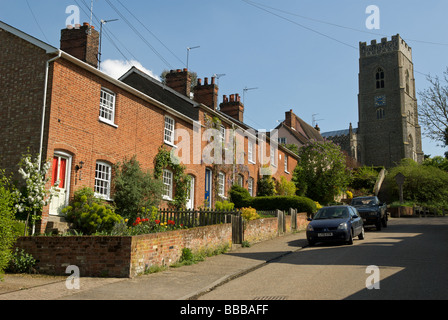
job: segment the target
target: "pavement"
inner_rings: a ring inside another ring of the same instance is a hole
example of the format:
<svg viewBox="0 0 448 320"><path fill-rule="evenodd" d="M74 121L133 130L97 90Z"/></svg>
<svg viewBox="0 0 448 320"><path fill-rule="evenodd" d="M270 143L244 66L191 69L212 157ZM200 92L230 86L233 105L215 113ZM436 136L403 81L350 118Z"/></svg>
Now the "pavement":
<svg viewBox="0 0 448 320"><path fill-rule="evenodd" d="M272 239L253 244L249 247L234 246L231 250L226 253L207 258L203 261L195 264L176 268L170 268L164 271L140 276L133 278L96 278L80 277L79 282L79 288L67 288L66 284L67 276L59 276L8 274L4 275L4 279L0 284L0 300L194 300L202 295L227 282L263 266L268 263L289 254L300 250L307 245L305 230L295 233L283 235Z"/></svg>

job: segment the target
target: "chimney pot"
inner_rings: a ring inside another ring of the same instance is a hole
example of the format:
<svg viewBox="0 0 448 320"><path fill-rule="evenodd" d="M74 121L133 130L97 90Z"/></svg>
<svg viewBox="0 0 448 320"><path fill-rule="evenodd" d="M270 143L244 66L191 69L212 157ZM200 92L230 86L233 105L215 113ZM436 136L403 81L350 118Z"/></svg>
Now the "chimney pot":
<svg viewBox="0 0 448 320"><path fill-rule="evenodd" d="M197 79L198 83L197 85L200 86L202 85L202 80L203 79L199 78Z"/></svg>
<svg viewBox="0 0 448 320"><path fill-rule="evenodd" d="M206 76L204 79L204 85L208 85L208 79Z"/></svg>
<svg viewBox="0 0 448 320"><path fill-rule="evenodd" d="M230 97L230 102L234 102L234 96L235 98L234 94L231 94Z"/></svg>
<svg viewBox="0 0 448 320"><path fill-rule="evenodd" d="M215 84L215 77L212 77L211 80L211 84Z"/></svg>
<svg viewBox="0 0 448 320"><path fill-rule="evenodd" d="M183 72L187 72L188 70L189 69L185 68L184 67Z"/></svg>

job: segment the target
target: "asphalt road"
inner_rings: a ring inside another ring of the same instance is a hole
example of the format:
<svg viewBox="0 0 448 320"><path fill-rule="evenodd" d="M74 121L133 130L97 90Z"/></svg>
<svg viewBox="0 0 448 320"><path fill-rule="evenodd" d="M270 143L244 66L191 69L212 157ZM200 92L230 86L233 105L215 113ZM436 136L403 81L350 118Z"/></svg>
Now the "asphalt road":
<svg viewBox="0 0 448 320"><path fill-rule="evenodd" d="M308 247L285 256L243 276L229 282L200 297L201 300L223 299L228 300L279 300L324 299L338 300L343 299L379 299L383 300L398 299L402 300L425 299L448 299L448 249L448 218L429 218L402 218L389 221L389 226L380 231L366 229L365 240L355 240L353 245L337 244L319 244L314 247ZM366 288L373 285L372 289Z"/></svg>

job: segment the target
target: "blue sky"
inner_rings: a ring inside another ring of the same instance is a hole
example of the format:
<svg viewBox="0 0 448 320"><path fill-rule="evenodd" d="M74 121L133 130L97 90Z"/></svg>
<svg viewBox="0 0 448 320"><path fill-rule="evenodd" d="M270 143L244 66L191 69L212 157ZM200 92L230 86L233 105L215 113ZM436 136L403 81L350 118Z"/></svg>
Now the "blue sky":
<svg viewBox="0 0 448 320"><path fill-rule="evenodd" d="M165 69L185 68L187 58L187 47L201 46L189 52L189 70L197 72L199 78L210 77L215 74L226 74L219 78L219 102L224 95L238 93L244 97L246 123L257 129L273 129L284 117L285 111L291 110L311 125L314 117L323 132L348 128L350 122L357 128L357 112L359 43L400 34L412 48L417 92L429 86L424 74L441 75L448 65L448 1L394 0L338 0L255 0L249 3L242 0L155 0L149 1L93 0L93 25L99 30L98 19L119 19L104 26L102 53L103 65L118 69L126 60L132 60L157 76ZM54 46L59 47L60 30L64 28L68 17L66 9L70 4L80 7L80 22L89 22L90 0L0 0L0 20L9 24ZM366 24L368 5L376 5L380 11L379 29L367 29ZM424 138L423 148L424 154L443 155L445 149ZM110 5L118 9L118 14Z"/></svg>

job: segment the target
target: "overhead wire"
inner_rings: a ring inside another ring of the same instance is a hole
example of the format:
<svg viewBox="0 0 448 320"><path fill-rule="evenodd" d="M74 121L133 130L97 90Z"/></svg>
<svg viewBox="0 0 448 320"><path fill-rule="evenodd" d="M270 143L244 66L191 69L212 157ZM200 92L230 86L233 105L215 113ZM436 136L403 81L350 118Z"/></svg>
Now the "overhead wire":
<svg viewBox="0 0 448 320"><path fill-rule="evenodd" d="M163 63L171 69L172 69L172 67L170 63L163 57L163 55L158 52L132 24L116 7L112 4L110 0L106 0L107 3L121 18L134 32L159 58Z"/></svg>
<svg viewBox="0 0 448 320"><path fill-rule="evenodd" d="M142 27L154 37L157 41L175 57L181 64L186 65L185 61L182 61L168 46L164 44L160 38L155 35L152 31L148 29L148 27L125 6L120 0L116 0L133 18L139 22Z"/></svg>
<svg viewBox="0 0 448 320"><path fill-rule="evenodd" d="M299 17L305 19L329 25L354 31L383 36L388 36L385 35L367 31L332 23L317 19L306 17L305 16L283 10L248 0L240 0L248 4L266 12L294 24L313 32L317 33L330 39L352 48L358 50L358 48L347 43L341 41L335 38L313 29L305 26L285 17L263 8L264 7L284 13ZM426 41L412 39L408 39L402 38L406 41L411 41L435 45L448 46L448 44ZM414 69L414 72L428 77L429 75Z"/></svg>
<svg viewBox="0 0 448 320"><path fill-rule="evenodd" d="M33 11L33 10L30 5L28 0L26 0L27 5L36 24L43 35L47 42L48 44L49 42L49 41L39 23Z"/></svg>

